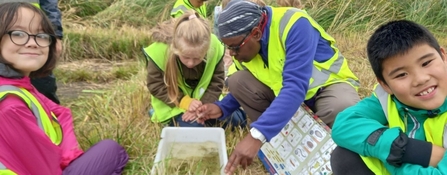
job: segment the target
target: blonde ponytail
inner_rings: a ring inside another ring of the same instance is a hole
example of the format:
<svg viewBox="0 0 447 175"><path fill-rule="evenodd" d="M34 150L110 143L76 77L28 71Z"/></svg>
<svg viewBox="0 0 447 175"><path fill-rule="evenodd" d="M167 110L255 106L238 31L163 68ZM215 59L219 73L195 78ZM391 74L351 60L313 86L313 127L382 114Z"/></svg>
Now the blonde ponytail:
<svg viewBox="0 0 447 175"><path fill-rule="evenodd" d="M189 10L176 20L173 30L173 35L168 52L168 56L166 65L164 81L167 86L168 97L172 103L174 103L177 107L179 103L178 98L179 91L179 87L178 81L182 80L180 73L179 68L177 61L178 55L189 54L194 54L199 56L203 58L207 52L210 47L211 35L211 28L209 24L205 19L201 18L199 14L193 10Z"/></svg>

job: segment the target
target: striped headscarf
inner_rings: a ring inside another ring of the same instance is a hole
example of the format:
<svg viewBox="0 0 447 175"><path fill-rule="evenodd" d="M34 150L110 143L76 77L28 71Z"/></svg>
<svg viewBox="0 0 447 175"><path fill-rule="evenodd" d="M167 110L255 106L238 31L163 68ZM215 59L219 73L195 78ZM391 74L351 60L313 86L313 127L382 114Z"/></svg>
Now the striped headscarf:
<svg viewBox="0 0 447 175"><path fill-rule="evenodd" d="M218 26L219 36L221 38L226 38L245 34L249 32L258 25L261 19L262 13L262 9L263 8L252 2L244 0L231 0L219 16L217 21L218 23L217 28Z"/></svg>

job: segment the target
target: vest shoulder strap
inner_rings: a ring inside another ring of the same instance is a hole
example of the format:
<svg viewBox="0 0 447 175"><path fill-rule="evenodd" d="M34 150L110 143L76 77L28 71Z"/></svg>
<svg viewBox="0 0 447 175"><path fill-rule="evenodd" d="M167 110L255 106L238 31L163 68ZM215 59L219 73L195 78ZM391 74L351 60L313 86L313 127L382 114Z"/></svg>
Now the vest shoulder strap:
<svg viewBox="0 0 447 175"><path fill-rule="evenodd" d="M40 116L39 110L36 104L34 104L30 98L19 88L11 85L1 85L0 88L0 101L1 101L8 95L14 95L21 98L28 106L36 118L37 123L39 127L43 130L45 130L44 129Z"/></svg>

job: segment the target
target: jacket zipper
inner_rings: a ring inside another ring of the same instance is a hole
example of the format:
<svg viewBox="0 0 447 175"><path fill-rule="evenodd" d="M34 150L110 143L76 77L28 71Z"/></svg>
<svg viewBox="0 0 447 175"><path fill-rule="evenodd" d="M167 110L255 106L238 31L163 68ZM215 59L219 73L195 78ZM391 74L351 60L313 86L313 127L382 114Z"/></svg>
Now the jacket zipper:
<svg viewBox="0 0 447 175"><path fill-rule="evenodd" d="M410 119L413 121L414 125L414 126L411 131L407 132L410 134L408 134L410 138L414 138L415 136L416 131L419 129L420 125L420 124L414 116L409 112L408 108L405 108L405 115L404 120L405 130L408 131L408 116L410 116Z"/></svg>

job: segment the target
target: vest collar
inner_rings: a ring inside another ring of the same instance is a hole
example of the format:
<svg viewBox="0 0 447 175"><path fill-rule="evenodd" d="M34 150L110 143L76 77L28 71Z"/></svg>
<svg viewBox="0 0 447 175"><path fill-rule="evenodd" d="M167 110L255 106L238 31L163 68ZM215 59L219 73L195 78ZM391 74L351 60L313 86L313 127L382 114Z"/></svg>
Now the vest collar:
<svg viewBox="0 0 447 175"><path fill-rule="evenodd" d="M10 78L23 78L24 76L20 73L16 71L8 66L7 67L4 63L0 63L0 76Z"/></svg>
<svg viewBox="0 0 447 175"><path fill-rule="evenodd" d="M407 112L413 115L414 116L419 116L429 118L438 116L443 113L446 112L447 112L447 97L446 99L442 105L439 108L431 110L418 109L404 104L398 100L395 96L392 96L393 101L396 103L396 106L399 112L399 113L403 114L403 113Z"/></svg>
<svg viewBox="0 0 447 175"><path fill-rule="evenodd" d="M266 14L267 19L267 23L264 28L262 36L260 42L261 47L259 51L259 55L260 55L264 63L264 66L268 67L268 44L270 33L270 28L272 20L272 11L271 7L265 7L261 10Z"/></svg>

